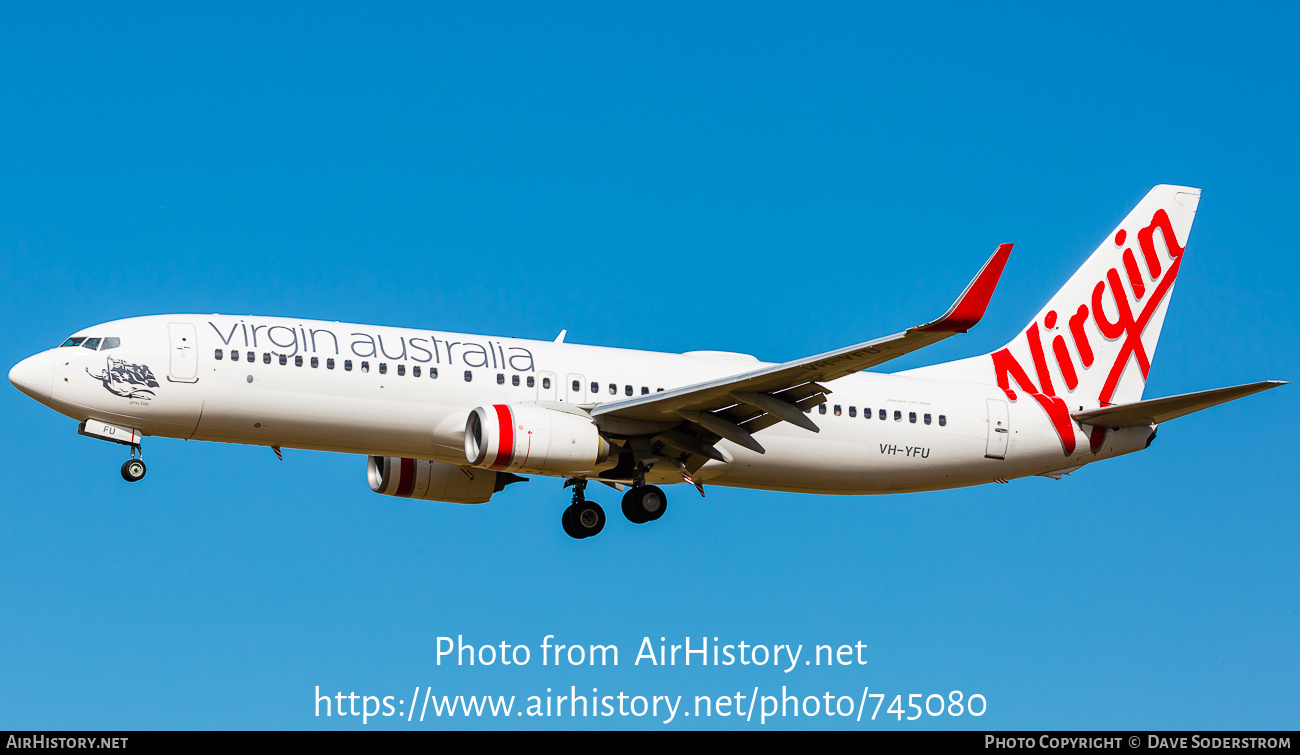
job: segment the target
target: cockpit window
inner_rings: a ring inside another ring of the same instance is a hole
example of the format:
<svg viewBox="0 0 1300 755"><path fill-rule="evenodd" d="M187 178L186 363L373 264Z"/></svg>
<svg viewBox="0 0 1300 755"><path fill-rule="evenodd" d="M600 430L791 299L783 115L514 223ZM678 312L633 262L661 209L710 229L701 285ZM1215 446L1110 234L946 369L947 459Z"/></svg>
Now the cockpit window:
<svg viewBox="0 0 1300 755"><path fill-rule="evenodd" d="M60 347L72 347L79 346L85 339L85 337L69 337Z"/></svg>
<svg viewBox="0 0 1300 755"><path fill-rule="evenodd" d="M94 350L98 349L101 339L99 338L88 338L82 343L82 347L89 349Z"/></svg>
<svg viewBox="0 0 1300 755"><path fill-rule="evenodd" d="M120 347L120 338L114 337L107 337L104 338L100 347L100 350L108 350Z"/></svg>

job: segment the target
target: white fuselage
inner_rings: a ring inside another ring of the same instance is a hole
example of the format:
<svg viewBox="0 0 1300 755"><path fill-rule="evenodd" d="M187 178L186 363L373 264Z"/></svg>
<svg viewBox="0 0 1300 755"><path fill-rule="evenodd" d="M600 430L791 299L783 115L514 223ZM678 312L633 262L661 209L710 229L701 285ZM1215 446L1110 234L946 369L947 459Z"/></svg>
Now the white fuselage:
<svg viewBox="0 0 1300 755"><path fill-rule="evenodd" d="M750 371L764 365L751 357L713 352L674 354L377 326L277 318L206 315L161 315L120 320L81 330L78 336L119 339L120 345L104 351L66 345L31 357L52 381L46 404L73 419L100 421L141 431L143 435L432 460L465 466L464 429L468 412L481 405L534 403L585 407ZM828 402L810 412L819 434L782 422L756 433L767 453L760 454L725 440L720 443L730 461L709 461L694 479L714 485L827 494L866 494L943 489L1063 470L1143 448L1152 434L1149 427L1111 431L1096 454L1085 444L1067 457L1048 420L1032 402L1009 402L997 386L896 374L858 373L829 382ZM661 484L682 481L677 470L659 468L646 478Z"/></svg>

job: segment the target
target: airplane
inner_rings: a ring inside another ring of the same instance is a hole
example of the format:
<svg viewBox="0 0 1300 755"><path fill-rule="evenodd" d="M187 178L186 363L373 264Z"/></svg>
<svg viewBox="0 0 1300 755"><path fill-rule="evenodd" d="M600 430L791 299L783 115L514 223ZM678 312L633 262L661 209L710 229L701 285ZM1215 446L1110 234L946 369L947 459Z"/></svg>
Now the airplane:
<svg viewBox="0 0 1300 755"><path fill-rule="evenodd" d="M566 534L581 540L601 532L607 515L584 491L593 480L623 491L622 512L631 523L646 524L665 515L668 484L711 485L817 494L860 495L940 490L1038 476L1059 479L1084 465L1145 449L1165 421L1285 384L1274 380L1153 399L1141 398L1200 197L1200 189L1160 184L1151 190L1028 324L1006 346L988 354L890 374L866 370L974 327L983 316L1013 247L1002 243L943 316L896 334L778 365L736 352L700 351L671 354L564 343L564 331L553 342L275 317L178 314L129 318L92 326L12 367L8 378L22 393L79 422L79 434L130 446L120 474L132 483L145 477L141 439L152 436L269 446L365 455L370 489L383 495L467 504L482 503L526 475L560 477L574 490L560 521Z"/></svg>

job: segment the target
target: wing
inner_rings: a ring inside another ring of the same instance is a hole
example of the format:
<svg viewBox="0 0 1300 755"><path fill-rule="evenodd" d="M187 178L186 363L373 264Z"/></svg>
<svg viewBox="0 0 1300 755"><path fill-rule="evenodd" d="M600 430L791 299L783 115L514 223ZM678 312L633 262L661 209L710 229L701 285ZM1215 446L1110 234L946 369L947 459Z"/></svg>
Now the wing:
<svg viewBox="0 0 1300 755"><path fill-rule="evenodd" d="M944 316L894 335L786 363L645 396L601 404L590 410L596 419L657 423L685 421L689 426L660 435L653 439L680 451L710 458L722 458L712 446L720 436L762 454L763 448L753 437L753 433L784 420L815 432L819 429L803 411L823 402L829 390L818 384L873 367L970 329L982 318L1013 246L1002 243Z"/></svg>

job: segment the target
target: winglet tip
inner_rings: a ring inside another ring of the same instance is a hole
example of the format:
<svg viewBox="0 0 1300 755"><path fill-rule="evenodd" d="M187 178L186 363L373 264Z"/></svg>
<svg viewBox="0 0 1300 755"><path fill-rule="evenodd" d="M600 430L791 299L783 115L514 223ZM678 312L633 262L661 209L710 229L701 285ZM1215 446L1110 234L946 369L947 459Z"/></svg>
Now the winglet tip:
<svg viewBox="0 0 1300 755"><path fill-rule="evenodd" d="M966 333L979 322L985 313L1013 247L1013 243L1002 243L995 251L950 309L940 318L917 329L934 332Z"/></svg>

